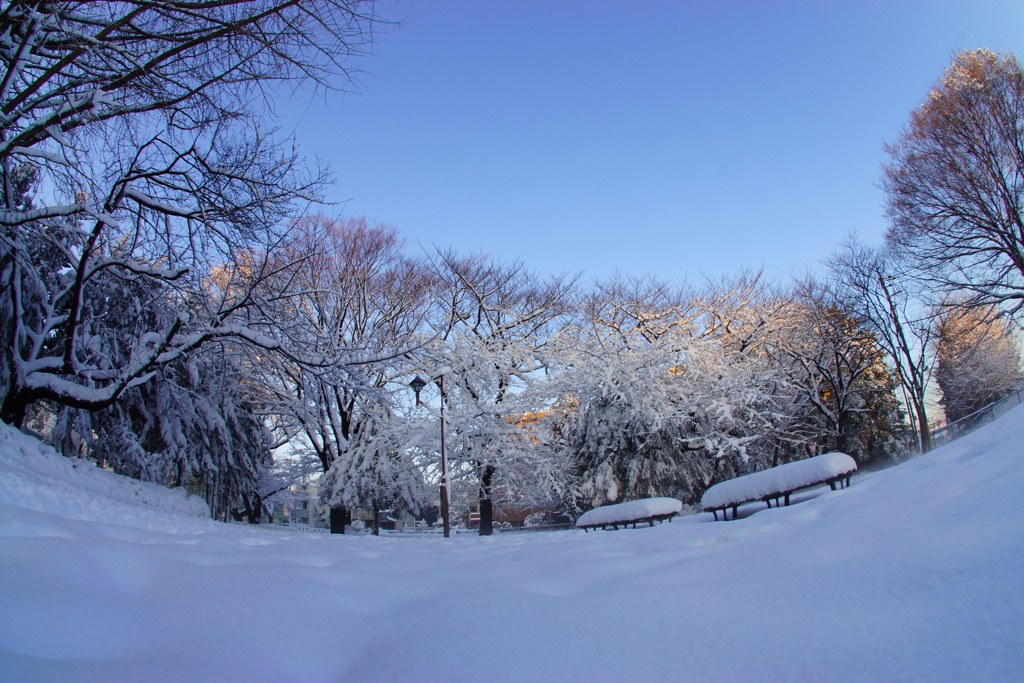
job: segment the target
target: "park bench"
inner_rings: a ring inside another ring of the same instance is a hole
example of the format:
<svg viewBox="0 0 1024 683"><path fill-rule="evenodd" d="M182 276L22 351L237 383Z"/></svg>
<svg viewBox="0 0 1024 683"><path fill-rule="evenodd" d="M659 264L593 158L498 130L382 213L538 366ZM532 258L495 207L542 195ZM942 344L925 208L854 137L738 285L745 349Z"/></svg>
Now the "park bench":
<svg viewBox="0 0 1024 683"><path fill-rule="evenodd" d="M643 499L616 504L607 505L589 510L578 518L575 525L587 532L591 529L606 529L610 527L616 530L621 526L625 528L632 524L633 528L645 522L653 526L655 522L669 520L680 512L682 504L678 499L666 497Z"/></svg>
<svg viewBox="0 0 1024 683"><path fill-rule="evenodd" d="M720 510L724 521L729 518L727 512L731 507L733 520L737 515L738 507L749 502L762 501L772 508L772 500L778 508L781 500L788 506L791 494L798 490L827 483L833 491L849 485L850 477L857 468L856 461L850 456L843 453L833 452L737 477L710 487L702 497L701 504L704 511L712 512L716 521Z"/></svg>

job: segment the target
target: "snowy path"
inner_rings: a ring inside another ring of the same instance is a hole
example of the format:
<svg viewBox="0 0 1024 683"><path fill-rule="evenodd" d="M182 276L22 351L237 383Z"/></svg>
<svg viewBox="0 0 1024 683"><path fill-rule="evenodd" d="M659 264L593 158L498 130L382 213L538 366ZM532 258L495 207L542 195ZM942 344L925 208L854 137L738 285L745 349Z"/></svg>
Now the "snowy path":
<svg viewBox="0 0 1024 683"><path fill-rule="evenodd" d="M338 537L223 525L180 514L125 503L74 493L73 475L34 475L0 455L0 679L43 681L313 681L978 680L1018 680L1024 665L1024 472L1020 456L1024 418L1024 407L974 434L896 468L859 477L855 486L790 507L763 511L731 523L713 523L709 514L680 518L667 525L591 535L578 530L481 538Z"/></svg>

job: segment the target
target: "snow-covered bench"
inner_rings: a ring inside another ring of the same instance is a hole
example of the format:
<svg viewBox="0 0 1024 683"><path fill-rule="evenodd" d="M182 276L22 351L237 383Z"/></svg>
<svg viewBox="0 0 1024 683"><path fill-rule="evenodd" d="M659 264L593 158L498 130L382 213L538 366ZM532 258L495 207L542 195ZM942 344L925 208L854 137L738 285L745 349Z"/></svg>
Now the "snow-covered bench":
<svg viewBox="0 0 1024 683"><path fill-rule="evenodd" d="M575 525L587 532L591 529L612 527L617 530L621 526L626 527L631 524L636 528L637 524L648 522L652 527L655 521L659 522L676 516L682 508L682 503L674 498L662 497L636 500L623 503L602 506L588 511L578 518Z"/></svg>
<svg viewBox="0 0 1024 683"><path fill-rule="evenodd" d="M856 461L848 454L835 452L789 463L766 470L745 475L717 484L706 491L701 500L702 509L713 513L717 522L718 511L722 511L723 519L728 519L727 510L731 507L734 520L740 505L755 501L764 501L770 508L774 499L777 508L781 498L788 507L791 494L800 489L826 483L834 490L844 482L848 487L850 476L857 468Z"/></svg>

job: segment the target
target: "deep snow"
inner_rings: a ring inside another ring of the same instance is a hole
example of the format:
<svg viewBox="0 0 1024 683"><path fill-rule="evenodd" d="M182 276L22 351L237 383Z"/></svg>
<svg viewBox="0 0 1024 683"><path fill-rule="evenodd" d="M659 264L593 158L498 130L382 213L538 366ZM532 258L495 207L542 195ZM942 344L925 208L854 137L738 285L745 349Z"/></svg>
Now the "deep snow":
<svg viewBox="0 0 1024 683"><path fill-rule="evenodd" d="M791 507L764 509L737 521L713 522L709 513L674 519L672 524L587 534L580 530L474 537L337 536L215 523L184 512L189 504L127 493L107 474L59 464L24 437L7 433L0 440L0 679L14 681L334 681L957 680L1021 680L1024 666L1024 405L976 433L888 471L856 475L850 488L823 494Z"/></svg>

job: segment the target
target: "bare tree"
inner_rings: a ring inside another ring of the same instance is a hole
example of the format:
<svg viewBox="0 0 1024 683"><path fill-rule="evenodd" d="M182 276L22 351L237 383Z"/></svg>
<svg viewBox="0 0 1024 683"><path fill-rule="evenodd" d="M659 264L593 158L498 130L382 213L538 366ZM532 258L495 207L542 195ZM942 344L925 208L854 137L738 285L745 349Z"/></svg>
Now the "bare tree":
<svg viewBox="0 0 1024 683"><path fill-rule="evenodd" d="M3 71L0 81L0 325L5 337L0 359L1 419L20 425L30 404L41 399L90 410L111 404L127 389L212 339L233 338L270 349L280 345L252 327L255 286L270 275L275 259L268 257L303 202L315 197L326 176L321 170L306 172L298 156L260 128L260 117L279 85L311 80L324 88L344 84L350 59L370 36L372 1L241 0L234 2L128 0L121 2L9 2L0 11ZM126 319L112 320L105 307L106 293L127 289L138 291Z"/></svg>
<svg viewBox="0 0 1024 683"><path fill-rule="evenodd" d="M1009 321L998 314L994 307L967 307L950 303L940 311L936 319L936 380L942 392L942 404L949 422L955 421L1007 395L1020 387L1022 378L1020 352Z"/></svg>
<svg viewBox="0 0 1024 683"><path fill-rule="evenodd" d="M971 293L974 302L1011 302L1017 310L1024 304L1024 221L1021 214L1024 197L1024 72L1014 55L978 50L959 53L919 108L912 112L909 124L896 141L885 148L890 157L881 183L888 196L888 210L893 222L887 236L890 243L908 255L916 276L945 289Z"/></svg>
<svg viewBox="0 0 1024 683"><path fill-rule="evenodd" d="M933 333L931 318L924 310L921 302L910 293L914 283L901 274L891 253L885 250L868 247L851 238L828 262L845 310L858 312L864 325L872 332L894 366L912 422L919 436L919 446L923 452L932 449L926 398L932 368L927 357Z"/></svg>

